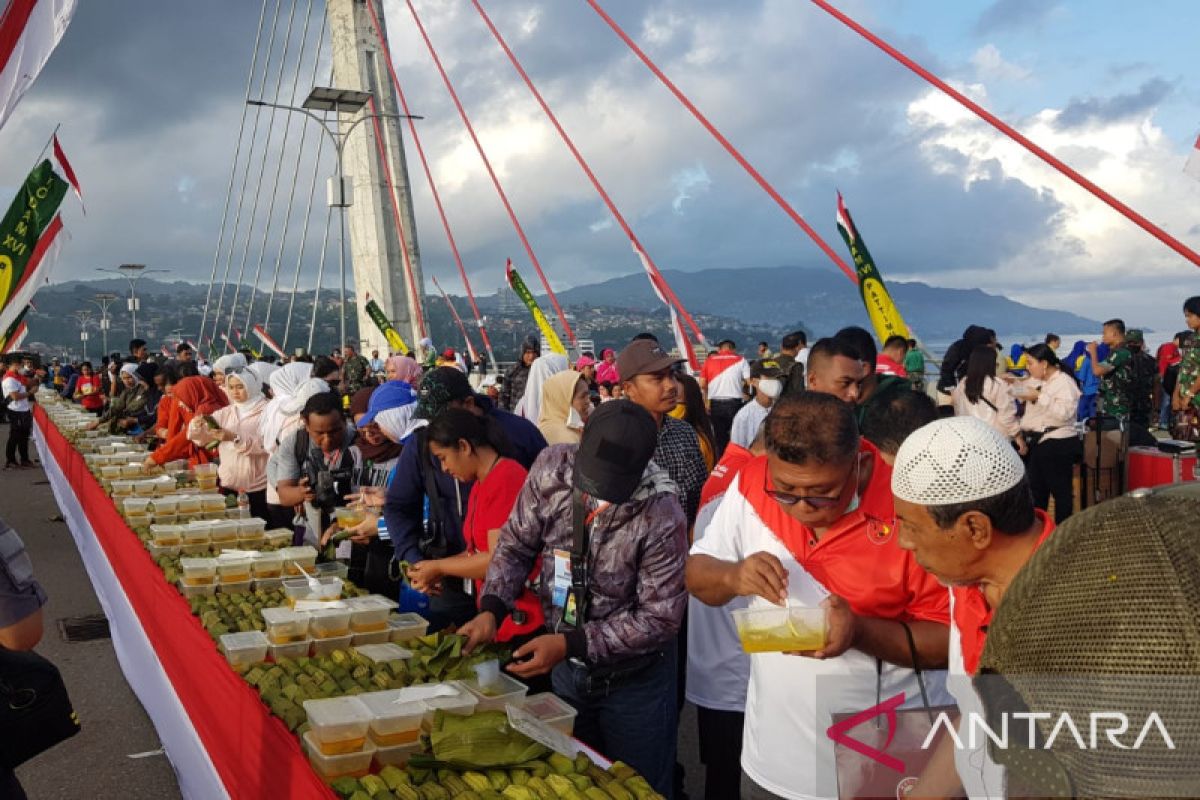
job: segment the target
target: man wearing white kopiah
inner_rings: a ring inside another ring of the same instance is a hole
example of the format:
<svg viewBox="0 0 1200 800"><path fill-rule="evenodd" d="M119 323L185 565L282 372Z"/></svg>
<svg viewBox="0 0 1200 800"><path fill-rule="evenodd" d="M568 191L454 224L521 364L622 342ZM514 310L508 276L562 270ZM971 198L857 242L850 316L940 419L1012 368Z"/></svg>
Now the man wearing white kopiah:
<svg viewBox="0 0 1200 800"><path fill-rule="evenodd" d="M859 438L852 407L831 395L806 392L780 399L764 424L767 455L749 461L725 495L703 538L695 543L685 571L689 591L707 605L723 605L738 596L754 597L750 608L770 608L787 604L824 608L824 643L818 650L792 655L781 652L752 653L742 757L742 800L783 797L792 800L838 796L834 744L827 734L834 713L860 712L878 704L877 689L886 698L903 691L913 707L921 703L905 626L911 630L921 667L940 670L947 660L948 593L896 543L890 469L873 445ZM944 702L939 686L933 686L931 703Z"/></svg>
<svg viewBox="0 0 1200 800"><path fill-rule="evenodd" d="M959 702L961 750L950 736L944 738L922 774L912 796L943 797L967 795L974 798L1005 797L1005 771L988 757L985 735L970 732L971 719L983 719L983 706L971 682L984 648L988 626L1008 586L1054 529L1054 522L1035 506L1023 463L1009 441L984 421L969 416L940 419L917 430L902 444L896 456L892 481L900 547L913 553L919 565L951 588L951 619L947 687Z"/></svg>

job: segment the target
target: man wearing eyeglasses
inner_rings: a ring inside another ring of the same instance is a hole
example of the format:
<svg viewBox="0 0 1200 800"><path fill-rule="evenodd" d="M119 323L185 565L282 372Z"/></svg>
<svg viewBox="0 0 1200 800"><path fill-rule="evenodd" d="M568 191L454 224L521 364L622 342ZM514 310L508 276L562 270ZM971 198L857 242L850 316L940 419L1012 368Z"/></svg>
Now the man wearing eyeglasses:
<svg viewBox="0 0 1200 800"><path fill-rule="evenodd" d="M824 646L806 653L752 653L742 757L742 799L837 796L834 742L825 734L835 713L863 711L903 691L910 704L921 705L906 628L910 629L920 667L939 670L946 664L949 616L947 591L897 545L890 470L874 447L859 437L853 407L831 395L808 392L780 399L765 422L766 455L750 461L727 492L704 536L694 544L686 569L687 589L704 604L721 606L738 596L752 597L751 608L790 604L825 608L826 628ZM947 697L939 684L932 693L940 703Z"/></svg>

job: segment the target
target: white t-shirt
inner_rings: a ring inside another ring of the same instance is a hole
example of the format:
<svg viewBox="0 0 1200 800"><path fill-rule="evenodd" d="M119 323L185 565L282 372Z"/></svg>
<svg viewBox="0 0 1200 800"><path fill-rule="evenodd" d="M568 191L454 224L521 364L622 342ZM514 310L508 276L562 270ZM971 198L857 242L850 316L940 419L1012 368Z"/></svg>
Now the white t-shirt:
<svg viewBox="0 0 1200 800"><path fill-rule="evenodd" d="M700 374L707 382L707 395L710 400L720 400L741 399L743 395L743 384L750 379L750 364L743 358L734 353L718 353L709 356Z"/></svg>
<svg viewBox="0 0 1200 800"><path fill-rule="evenodd" d="M5 377L0 384L0 391L2 391L5 398L9 398L7 409L17 412L27 412L31 411L31 403L27 398L19 400L12 400L11 395L15 393L26 392L26 387L17 378Z"/></svg>
<svg viewBox="0 0 1200 800"><path fill-rule="evenodd" d="M771 410L771 406L764 406L755 399L747 403L737 412L732 423L730 440L734 443L748 449L756 437L762 423L766 418Z"/></svg>
<svg viewBox="0 0 1200 800"><path fill-rule="evenodd" d="M834 744L827 734L834 713L859 712L877 705L876 659L853 648L840 656L822 661L779 653L752 653L741 763L743 770L759 787L789 800L838 797ZM728 561L739 561L758 551L775 555L789 572L788 598L806 606L816 606L830 593L798 563L784 544L764 523L738 488L744 472L725 494L703 538L695 542L690 552ZM881 695L885 699L903 691L909 699L904 708L922 708L919 688L913 670L883 663ZM940 705L950 702L944 688L945 672L925 672L931 704ZM765 599L753 598L750 605L765 604Z"/></svg>
<svg viewBox="0 0 1200 800"><path fill-rule="evenodd" d="M747 689L750 673L750 656L744 652L730 613L733 609L744 608L749 604L749 598L739 597L724 606L714 607L703 603L694 597L689 596L687 641L686 699L698 706L709 709L742 713L745 709ZM725 494L713 498L700 508L694 528L695 542L704 538Z"/></svg>
<svg viewBox="0 0 1200 800"><path fill-rule="evenodd" d="M975 800L979 798L1006 798L1005 769L989 757L986 746L987 736L977 736L976 748L970 748L969 715L974 714L981 719L984 714L983 704L971 682L971 677L965 670L959 630L953 619L954 595L950 592L951 612L951 622L949 634L947 690L954 696L960 710L959 737L965 748L955 750L955 766L967 796Z"/></svg>
<svg viewBox="0 0 1200 800"><path fill-rule="evenodd" d="M796 362L804 365L807 371L807 362L810 351L810 347L804 347L800 349L795 357Z"/></svg>

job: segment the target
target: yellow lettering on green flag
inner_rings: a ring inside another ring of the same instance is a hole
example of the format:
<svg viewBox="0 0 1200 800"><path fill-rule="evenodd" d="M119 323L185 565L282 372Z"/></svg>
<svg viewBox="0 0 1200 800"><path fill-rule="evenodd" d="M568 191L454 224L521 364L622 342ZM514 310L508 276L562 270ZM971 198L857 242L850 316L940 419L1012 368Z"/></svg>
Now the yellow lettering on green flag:
<svg viewBox="0 0 1200 800"><path fill-rule="evenodd" d="M408 355L410 350L400 335L375 301L368 294L366 298L365 309L378 329L383 333L388 342L390 350L401 355Z"/></svg>
<svg viewBox="0 0 1200 800"><path fill-rule="evenodd" d="M67 182L54 173L49 160L44 160L29 173L0 223L0 310L4 309L12 299L15 289L21 285L25 270L41 235L54 217L67 189Z"/></svg>
<svg viewBox="0 0 1200 800"><path fill-rule="evenodd" d="M526 285L513 266L509 259L506 265L506 277L511 288L529 311L543 338L555 353L566 355L567 351Z"/></svg>
<svg viewBox="0 0 1200 800"><path fill-rule="evenodd" d="M892 335L910 338L910 331L890 295L879 271L853 223L848 210L839 191L837 198L837 226L849 249L857 271L861 298L876 335L882 344Z"/></svg>

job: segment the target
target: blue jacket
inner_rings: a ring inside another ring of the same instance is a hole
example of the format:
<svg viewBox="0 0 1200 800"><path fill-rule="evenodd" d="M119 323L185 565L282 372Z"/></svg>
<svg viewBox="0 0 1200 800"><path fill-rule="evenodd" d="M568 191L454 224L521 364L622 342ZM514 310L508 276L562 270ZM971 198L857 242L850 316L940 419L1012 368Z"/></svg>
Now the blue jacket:
<svg viewBox="0 0 1200 800"><path fill-rule="evenodd" d="M462 524L472 484L458 482L445 473L432 455L428 455L422 465L415 434L407 438L388 488L384 512L385 522L394 547L397 560L413 563L423 560L419 547L424 521L425 491L425 469L431 469L442 505L450 554L466 549L462 534ZM525 419L495 407L488 398L476 395L475 404L500 425L513 447L510 455L528 470L538 455L547 445L546 440L534 425Z"/></svg>

